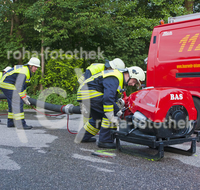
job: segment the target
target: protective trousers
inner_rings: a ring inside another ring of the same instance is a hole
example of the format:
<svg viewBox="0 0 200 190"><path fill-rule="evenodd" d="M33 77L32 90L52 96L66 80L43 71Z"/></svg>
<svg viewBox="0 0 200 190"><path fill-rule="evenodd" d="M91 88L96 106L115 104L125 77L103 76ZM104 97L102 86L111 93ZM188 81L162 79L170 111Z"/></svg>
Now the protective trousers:
<svg viewBox="0 0 200 190"><path fill-rule="evenodd" d="M95 136L99 131L99 141L102 142L109 143L113 142L113 139L111 137L111 133L110 135L111 130L115 130L118 128L110 122L105 115L103 111L103 108L102 103L100 107L102 107L100 111L99 109L99 112L96 110L98 106L95 106L95 111L92 107L93 107L92 101L91 103L91 114L92 118L87 122L84 124L84 128L86 131L84 136L82 140L86 140L89 139L93 136Z"/></svg>
<svg viewBox="0 0 200 190"><path fill-rule="evenodd" d="M23 104L24 104L22 99L20 97L17 91L15 90L13 90L1 89L5 96L6 96L8 104L8 118L7 127L14 127L21 128L25 126L26 124L25 119L24 121L25 116L24 115Z"/></svg>

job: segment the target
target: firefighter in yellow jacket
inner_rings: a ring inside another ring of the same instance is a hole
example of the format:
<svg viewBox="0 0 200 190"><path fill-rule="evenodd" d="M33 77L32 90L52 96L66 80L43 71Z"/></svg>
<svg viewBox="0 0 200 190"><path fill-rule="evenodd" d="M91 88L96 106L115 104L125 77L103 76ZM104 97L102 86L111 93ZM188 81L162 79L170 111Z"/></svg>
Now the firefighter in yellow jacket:
<svg viewBox="0 0 200 190"><path fill-rule="evenodd" d="M4 74L0 81L0 88L6 97L7 99L9 109L8 112L8 118L7 127L16 127L22 129L30 129L33 127L27 125L25 120L23 106L24 103L28 105L30 105L30 103L26 94L26 88L28 81L29 83L33 72L34 73L37 69L39 66L40 68L40 61L38 58L32 57L27 64L23 65L17 65Z"/></svg>
<svg viewBox="0 0 200 190"><path fill-rule="evenodd" d="M87 67L85 72L78 80L79 84L82 84L85 80L89 78L93 75L105 70L116 69L125 69L125 65L123 61L119 58L116 58L111 61L106 60L105 63L106 64L100 63L94 63Z"/></svg>
<svg viewBox="0 0 200 190"><path fill-rule="evenodd" d="M13 68L9 66L8 65L5 69L4 68L2 72L0 72L0 80L3 76L3 74L4 74L9 70Z"/></svg>
<svg viewBox="0 0 200 190"><path fill-rule="evenodd" d="M0 72L0 80L3 76L3 74L4 74L9 70L12 68L8 66L4 69L2 70L4 71ZM1 123L1 119L0 121Z"/></svg>
<svg viewBox="0 0 200 190"><path fill-rule="evenodd" d="M123 87L125 85L133 86L141 81L145 81L145 75L143 70L140 67L135 66L128 68L121 71L117 70L109 70L103 71L92 76L84 81L82 85L79 87L77 95L77 101L82 102L91 114L92 118L88 121L80 131L85 133L82 137L81 142L94 142L97 140L91 136L95 136L99 131L99 136L98 147L103 148L115 148L116 146L113 141L110 134L110 129L116 129L118 124L118 116L120 111L116 103L118 98L118 94L120 94ZM100 126L100 133L99 130L99 124ZM78 135L81 136L79 132Z"/></svg>
<svg viewBox="0 0 200 190"><path fill-rule="evenodd" d="M87 67L85 72L78 80L79 84L81 84L87 79L91 77L91 76L96 74L102 71L107 70L117 69L121 70L125 69L125 65L123 61L119 58L116 58L111 61L107 60L106 59L105 64L101 63L94 63ZM82 110L83 116L83 123L86 123L89 119L91 116L92 115L88 112L87 112L85 107L84 104L81 103L80 105Z"/></svg>

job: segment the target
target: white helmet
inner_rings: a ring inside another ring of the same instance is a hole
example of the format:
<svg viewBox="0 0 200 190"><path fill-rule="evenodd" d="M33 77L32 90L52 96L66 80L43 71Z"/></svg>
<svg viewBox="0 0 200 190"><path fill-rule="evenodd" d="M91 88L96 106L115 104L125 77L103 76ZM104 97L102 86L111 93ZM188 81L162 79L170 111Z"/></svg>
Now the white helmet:
<svg viewBox="0 0 200 190"><path fill-rule="evenodd" d="M145 73L140 67L136 66L132 66L132 67L127 68L129 75L130 78L134 78L138 80L138 82L141 81L145 81Z"/></svg>
<svg viewBox="0 0 200 190"><path fill-rule="evenodd" d="M40 67L40 60L38 58L34 57L32 57L26 65L32 65L38 67Z"/></svg>
<svg viewBox="0 0 200 190"><path fill-rule="evenodd" d="M2 70L6 72L11 69L13 67L8 66L4 69Z"/></svg>
<svg viewBox="0 0 200 190"><path fill-rule="evenodd" d="M122 72L127 72L129 73L129 77L128 81L125 82L125 85L128 85L128 83L131 79L132 78L136 79L138 82L136 85L138 89L142 86L141 85L140 81L144 81L145 79L145 73L140 67L136 66L131 66L133 67L126 68L122 70L119 71Z"/></svg>
<svg viewBox="0 0 200 190"><path fill-rule="evenodd" d="M112 69L125 69L125 65L123 61L121 59L117 58L113 59L115 60L109 61L109 63Z"/></svg>

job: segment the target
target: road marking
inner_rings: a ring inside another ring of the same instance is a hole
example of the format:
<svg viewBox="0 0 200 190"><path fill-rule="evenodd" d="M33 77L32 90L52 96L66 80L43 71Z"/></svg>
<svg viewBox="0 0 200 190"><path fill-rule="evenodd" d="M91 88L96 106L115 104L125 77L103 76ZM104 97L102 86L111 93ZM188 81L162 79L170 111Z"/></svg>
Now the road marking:
<svg viewBox="0 0 200 190"><path fill-rule="evenodd" d="M95 150L91 149L80 148L80 150L84 151L95 152L93 151Z"/></svg>
<svg viewBox="0 0 200 190"><path fill-rule="evenodd" d="M89 166L94 168L98 170L99 171L100 171L111 173L116 171L114 170L109 170L104 168L96 167L98 166L88 165Z"/></svg>
<svg viewBox="0 0 200 190"><path fill-rule="evenodd" d="M49 147L49 144L53 142L54 140L58 138L59 137L52 135L48 134L44 134L47 132L44 130L39 129L35 130L22 130L23 135L23 139L24 137L25 134L26 138L22 140L20 137L19 139L19 133L20 133L21 136L21 132L19 132L15 128L11 128L9 129L6 127L0 127L0 146L3 145L3 146L20 147L30 147L39 151L41 148L45 147Z"/></svg>
<svg viewBox="0 0 200 190"><path fill-rule="evenodd" d="M116 156L116 154L115 153L105 152L108 151L114 151L117 149L110 149L100 150L96 150L90 149L80 148L80 150L85 151L91 152L94 153L98 153L100 156L100 154L105 155L112 156Z"/></svg>
<svg viewBox="0 0 200 190"><path fill-rule="evenodd" d="M20 170L21 167L14 161L10 159L8 155L13 154L13 151L6 149L4 149L0 148L0 170Z"/></svg>
<svg viewBox="0 0 200 190"><path fill-rule="evenodd" d="M54 140L58 138L59 137L52 135L48 134L47 135L45 130L39 130L41 129L33 130L18 130L14 128L8 128L2 125L0 125L0 146L13 147L27 147L31 148L39 153L47 153L41 148L45 147L49 147L49 144L53 142ZM13 151L9 149L10 148L4 149L0 148L0 170L18 170L22 167L20 165L11 159L6 155L13 154Z"/></svg>
<svg viewBox="0 0 200 190"><path fill-rule="evenodd" d="M102 159L101 159L90 156L85 156L78 154L73 154L72 157L74 158L83 160L92 162L97 163L114 164L113 163Z"/></svg>

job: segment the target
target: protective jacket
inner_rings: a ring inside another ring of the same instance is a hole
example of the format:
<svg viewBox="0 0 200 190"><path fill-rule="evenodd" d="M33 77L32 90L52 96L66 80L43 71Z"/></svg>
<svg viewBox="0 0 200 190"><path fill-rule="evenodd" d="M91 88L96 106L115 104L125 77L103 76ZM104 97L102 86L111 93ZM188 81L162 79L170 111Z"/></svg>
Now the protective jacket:
<svg viewBox="0 0 200 190"><path fill-rule="evenodd" d="M113 130L117 128L117 126L111 124L111 123L106 116L105 113L112 112L115 114L119 111L119 109L116 103L119 94L121 94L120 90L123 88L124 78L123 73L117 70L106 70L91 76L91 77L84 81L83 84L79 87L77 95L77 101L82 102L87 107L89 107L92 116L89 121L85 123L84 128L86 131L83 140L86 140L97 134L99 132L99 142L114 142L110 134L110 130ZM99 131L100 126L100 133Z"/></svg>
<svg viewBox="0 0 200 190"><path fill-rule="evenodd" d="M17 90L18 93L21 98L24 98L22 97L26 96L26 91L27 83L30 82L31 74L31 72L28 66L18 65L16 65L8 72L4 74L0 82L0 87L4 89L11 90Z"/></svg>
<svg viewBox="0 0 200 190"><path fill-rule="evenodd" d="M20 127L18 128L26 126L25 118L24 114L23 105L24 104L22 98L26 98L26 88L27 84L26 83L30 82L31 74L31 72L28 66L18 65L16 65L6 73L5 73L0 81L0 88L5 95L7 99L8 105L8 119L7 126L10 127L15 127L13 126Z"/></svg>
<svg viewBox="0 0 200 190"><path fill-rule="evenodd" d="M0 81L2 77L3 76L3 72L0 72Z"/></svg>
<svg viewBox="0 0 200 190"><path fill-rule="evenodd" d="M91 77L91 76L96 74L100 72L105 70L105 64L99 63L95 63L91 64L91 65L87 67L85 72L78 80L79 84L81 84L87 79Z"/></svg>
<svg viewBox="0 0 200 190"><path fill-rule="evenodd" d="M103 104L103 111L106 112L114 111L114 106L116 106L117 108L116 101L119 93L120 95L121 93L121 89L123 88L123 84L124 80L123 73L117 70L107 70L96 74L92 76L83 82L83 83L79 88L77 94L77 101L82 102L80 101L91 99L95 99L95 101L91 101L91 107L92 105L93 107L92 102L97 102L97 100L101 99ZM99 111L100 110L96 107L93 108L97 110L95 111Z"/></svg>

